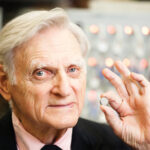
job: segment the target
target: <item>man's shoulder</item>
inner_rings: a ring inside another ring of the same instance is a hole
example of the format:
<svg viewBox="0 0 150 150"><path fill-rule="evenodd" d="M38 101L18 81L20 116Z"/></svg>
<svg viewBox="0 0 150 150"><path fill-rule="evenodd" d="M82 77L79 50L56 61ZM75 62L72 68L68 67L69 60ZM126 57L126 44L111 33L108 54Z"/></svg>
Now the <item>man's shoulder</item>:
<svg viewBox="0 0 150 150"><path fill-rule="evenodd" d="M10 150L10 149L12 150L16 150L16 142L14 130L13 128L11 116L11 112L8 112L7 114L3 116L0 120L0 149Z"/></svg>
<svg viewBox="0 0 150 150"><path fill-rule="evenodd" d="M111 143L120 141L120 139L116 136L111 127L104 123L100 123L85 119L81 118L80 118L77 124L77 126L81 132L92 138L95 137L94 139L97 140L101 140L102 142L106 141L104 142L109 142Z"/></svg>
<svg viewBox="0 0 150 150"><path fill-rule="evenodd" d="M130 150L130 149L121 139L117 137L111 128L111 127L106 124L100 123L99 123L85 119L81 118L80 117L77 124L74 128L73 132L77 132L72 134L76 134L76 139L74 138L76 141L78 137L86 146L87 143L89 149L93 149L97 150L101 149L101 150L105 149L112 150Z"/></svg>
<svg viewBox="0 0 150 150"><path fill-rule="evenodd" d="M7 112L5 115L0 118L0 132L1 130L0 134L0 136L2 132L3 133L6 129L8 132L8 128L10 128L11 118L11 112Z"/></svg>
<svg viewBox="0 0 150 150"><path fill-rule="evenodd" d="M0 118L0 139L4 136L6 135L7 137L7 134L11 134L9 133L13 131L12 121L11 116L11 112L6 113L3 117Z"/></svg>
<svg viewBox="0 0 150 150"><path fill-rule="evenodd" d="M93 121L82 118L79 118L77 125L78 127L79 125L80 129L82 129L86 131L88 131L92 133L95 131L97 135L98 134L100 133L101 135L103 132L107 132L108 134L113 133L112 129L108 125L104 123L100 123Z"/></svg>

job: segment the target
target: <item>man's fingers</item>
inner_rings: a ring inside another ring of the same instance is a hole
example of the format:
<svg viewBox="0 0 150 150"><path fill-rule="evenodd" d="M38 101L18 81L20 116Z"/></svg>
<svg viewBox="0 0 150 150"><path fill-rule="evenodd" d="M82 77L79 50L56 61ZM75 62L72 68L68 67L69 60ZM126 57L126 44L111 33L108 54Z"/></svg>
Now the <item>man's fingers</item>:
<svg viewBox="0 0 150 150"><path fill-rule="evenodd" d="M139 85L140 86L139 91L140 94L142 95L146 93L149 93L150 91L150 83L143 75L135 73L131 73L131 78L136 81Z"/></svg>
<svg viewBox="0 0 150 150"><path fill-rule="evenodd" d="M115 133L119 136L121 135L122 129L122 121L121 120L115 111L110 107L101 105L100 107L103 112L104 112L106 119L108 123L113 129Z"/></svg>
<svg viewBox="0 0 150 150"><path fill-rule="evenodd" d="M128 68L120 61L116 61L115 64L116 69L118 70L123 77L129 77L130 76L130 72Z"/></svg>
<svg viewBox="0 0 150 150"><path fill-rule="evenodd" d="M101 94L101 96L99 97L108 99L108 101L112 108L116 110L117 112L117 110L120 106L122 102L122 99L118 96L117 95L117 94L111 91L109 91L109 92Z"/></svg>
<svg viewBox="0 0 150 150"><path fill-rule="evenodd" d="M128 93L124 84L120 77L118 76L110 70L106 68L105 69L104 68L102 72L104 76L104 77L109 80L111 84L115 87L120 97L124 99L128 99Z"/></svg>
<svg viewBox="0 0 150 150"><path fill-rule="evenodd" d="M120 61L116 61L115 64L116 69L117 69L122 76L123 79L122 79L124 83L126 88L129 95L132 96L134 94L135 95L139 94L139 87L137 83L131 78L131 74L128 68Z"/></svg>
<svg viewBox="0 0 150 150"><path fill-rule="evenodd" d="M121 117L131 114L132 114L132 111L129 105L126 100L122 100L117 94L111 91L101 94L100 98L101 97L102 98L106 98L108 101L110 105L119 115Z"/></svg>
<svg viewBox="0 0 150 150"><path fill-rule="evenodd" d="M131 76L131 77L139 83L142 87L146 87L150 85L149 81L142 75L141 74L133 73L132 71Z"/></svg>
<svg viewBox="0 0 150 150"><path fill-rule="evenodd" d="M124 80L124 81L126 88L128 92L131 97L137 97L139 94L139 90L140 88L136 81L129 77L125 79Z"/></svg>

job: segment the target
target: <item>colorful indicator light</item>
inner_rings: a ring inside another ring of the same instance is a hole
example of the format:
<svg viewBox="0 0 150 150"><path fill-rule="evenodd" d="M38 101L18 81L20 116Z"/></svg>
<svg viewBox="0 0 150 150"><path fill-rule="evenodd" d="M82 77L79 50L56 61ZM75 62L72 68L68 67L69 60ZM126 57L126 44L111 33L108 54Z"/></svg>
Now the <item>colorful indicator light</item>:
<svg viewBox="0 0 150 150"><path fill-rule="evenodd" d="M89 28L89 31L93 34L98 34L99 32L99 27L98 26L93 24L93 26L92 24Z"/></svg>
<svg viewBox="0 0 150 150"><path fill-rule="evenodd" d="M110 35L114 35L116 32L116 28L114 26L110 25L108 26L107 27L107 31Z"/></svg>
<svg viewBox="0 0 150 150"><path fill-rule="evenodd" d="M124 64L128 67L130 67L131 63L129 59L127 58L126 57L123 61Z"/></svg>
<svg viewBox="0 0 150 150"><path fill-rule="evenodd" d="M97 61L95 57L89 57L88 60L88 66L89 66L93 67L97 65Z"/></svg>
<svg viewBox="0 0 150 150"><path fill-rule="evenodd" d="M95 101L97 98L97 92L94 90L90 90L90 92L89 90L87 94L88 100L93 101Z"/></svg>
<svg viewBox="0 0 150 150"><path fill-rule="evenodd" d="M129 26L125 26L124 29L125 34L130 35L134 34L133 33L133 28Z"/></svg>
<svg viewBox="0 0 150 150"><path fill-rule="evenodd" d="M148 61L146 59L142 59L140 62L140 68L145 69L148 67Z"/></svg>
<svg viewBox="0 0 150 150"><path fill-rule="evenodd" d="M111 58L106 58L105 61L105 65L110 68L114 65L114 60Z"/></svg>
<svg viewBox="0 0 150 150"><path fill-rule="evenodd" d="M141 30L142 34L145 35L149 35L150 34L150 30L147 26L143 26Z"/></svg>

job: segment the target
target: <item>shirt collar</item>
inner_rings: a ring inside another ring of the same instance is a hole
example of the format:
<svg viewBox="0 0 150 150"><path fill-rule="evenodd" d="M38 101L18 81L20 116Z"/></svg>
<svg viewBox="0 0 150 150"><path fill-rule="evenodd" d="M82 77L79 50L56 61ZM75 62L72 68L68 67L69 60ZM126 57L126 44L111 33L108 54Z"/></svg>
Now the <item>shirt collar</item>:
<svg viewBox="0 0 150 150"><path fill-rule="evenodd" d="M35 137L30 134L30 133L26 131L15 114L16 113L12 112L12 121L16 137L17 144L18 150L40 150L45 144L43 143ZM62 149L69 150L71 149L72 133L72 128L68 128L65 134L56 142L54 144L58 146Z"/></svg>

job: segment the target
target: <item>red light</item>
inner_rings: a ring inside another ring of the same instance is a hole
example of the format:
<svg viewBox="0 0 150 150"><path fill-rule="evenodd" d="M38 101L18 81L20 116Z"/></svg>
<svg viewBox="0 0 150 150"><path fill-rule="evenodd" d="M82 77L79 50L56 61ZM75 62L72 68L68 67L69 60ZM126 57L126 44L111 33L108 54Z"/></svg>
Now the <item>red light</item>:
<svg viewBox="0 0 150 150"><path fill-rule="evenodd" d="M125 26L124 29L125 34L130 35L134 34L133 33L133 28L129 26Z"/></svg>
<svg viewBox="0 0 150 150"><path fill-rule="evenodd" d="M98 34L99 32L99 27L98 26L93 24L93 25L90 26L89 29L92 34Z"/></svg>
<svg viewBox="0 0 150 150"><path fill-rule="evenodd" d="M148 61L146 59L142 59L140 62L140 68L145 69L148 67Z"/></svg>
<svg viewBox="0 0 150 150"><path fill-rule="evenodd" d="M91 101L95 101L97 98L97 92L93 90L92 90L88 92L87 95L89 100Z"/></svg>
<svg viewBox="0 0 150 150"><path fill-rule="evenodd" d="M97 65L97 61L95 57L89 57L88 60L88 65L92 67Z"/></svg>
<svg viewBox="0 0 150 150"><path fill-rule="evenodd" d="M107 32L112 35L116 33L116 28L113 26L111 25L107 27Z"/></svg>

